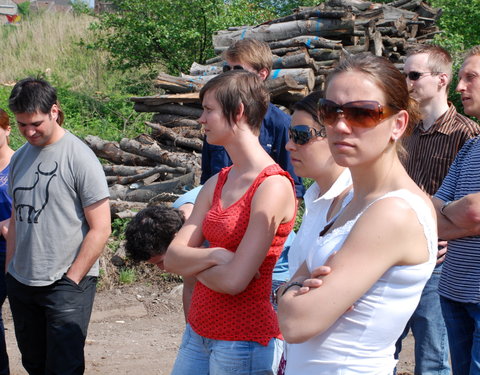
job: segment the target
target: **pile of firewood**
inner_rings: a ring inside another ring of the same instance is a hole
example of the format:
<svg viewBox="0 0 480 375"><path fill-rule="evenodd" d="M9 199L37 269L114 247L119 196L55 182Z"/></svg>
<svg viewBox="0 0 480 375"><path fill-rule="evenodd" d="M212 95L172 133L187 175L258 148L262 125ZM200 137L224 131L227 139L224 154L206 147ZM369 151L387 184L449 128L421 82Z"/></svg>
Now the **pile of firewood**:
<svg viewBox="0 0 480 375"><path fill-rule="evenodd" d="M436 23L441 14L441 10L432 8L420 0L398 0L388 4L376 3L359 0L330 0L315 7L298 8L293 14L255 26L232 27L227 30L217 31L213 37L213 43L217 56L207 61L207 65L193 64L188 75L184 74L180 77L171 76L163 73L159 74L154 83L167 94L150 97L131 98L135 103L135 110L142 112L156 112L166 103L182 103L189 104L198 101L198 92L205 82L221 72L224 62L221 55L234 41L245 38L252 38L268 42L273 54L273 70L267 83L273 102L288 107L313 90L322 90L326 76L342 55L369 51L379 56L386 56L402 70L407 50L419 43L427 43L432 41L434 36L440 32Z"/></svg>
<svg viewBox="0 0 480 375"><path fill-rule="evenodd" d="M120 211L127 211L129 206L126 201L142 202L142 206L152 201L168 201L167 194L182 185L194 185L196 181L192 178L199 175L199 154L202 144L200 129L196 120L201 114L199 92L204 83L222 71L223 61L221 55L234 41L244 38L253 38L267 42L273 53L273 71L266 83L271 95L272 102L286 109L313 90L322 90L326 76L342 55L369 51L377 55L387 57L402 70L406 51L417 44L430 42L439 31L436 22L442 10L432 8L420 0L398 0L388 4L375 3L361 0L330 0L316 7L300 8L290 15L255 26L234 27L216 32L212 39L217 56L207 61L207 65L193 64L188 75L176 76L160 73L154 83L161 91L160 95L132 98L136 112L155 112L149 125L152 129L152 137L142 136L135 140L124 139L118 144L91 138L87 140L98 156L124 166L104 166L111 188L112 198L122 203Z"/></svg>
<svg viewBox="0 0 480 375"><path fill-rule="evenodd" d="M109 187L112 214L116 217L124 218L134 216L136 212L150 204L166 203L174 201L181 194L185 192L185 188L191 188L198 184L200 169L200 154L202 143L200 129L184 128L170 129L157 124L149 123L154 130L151 136L142 134L134 139L123 138L120 142L105 141L96 136L87 136L85 141L98 157L110 162L103 165Z"/></svg>

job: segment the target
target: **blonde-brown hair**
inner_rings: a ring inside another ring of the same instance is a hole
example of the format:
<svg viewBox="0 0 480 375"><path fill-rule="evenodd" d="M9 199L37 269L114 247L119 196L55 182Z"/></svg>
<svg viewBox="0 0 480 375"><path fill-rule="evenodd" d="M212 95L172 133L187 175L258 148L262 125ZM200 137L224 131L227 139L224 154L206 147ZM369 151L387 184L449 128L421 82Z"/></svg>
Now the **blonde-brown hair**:
<svg viewBox="0 0 480 375"><path fill-rule="evenodd" d="M451 83L453 75L452 71L452 67L453 63L452 58L449 52L445 49L437 45L429 44L421 44L409 50L407 54L407 58L413 55L425 53L429 56L427 61L428 67L433 74L443 73L447 74L448 78L447 91Z"/></svg>
<svg viewBox="0 0 480 375"><path fill-rule="evenodd" d="M231 60L250 65L254 69L258 72L263 69L267 69L269 75L272 69L272 64L273 56L267 43L254 39L246 38L235 42L225 51L222 56L224 60Z"/></svg>

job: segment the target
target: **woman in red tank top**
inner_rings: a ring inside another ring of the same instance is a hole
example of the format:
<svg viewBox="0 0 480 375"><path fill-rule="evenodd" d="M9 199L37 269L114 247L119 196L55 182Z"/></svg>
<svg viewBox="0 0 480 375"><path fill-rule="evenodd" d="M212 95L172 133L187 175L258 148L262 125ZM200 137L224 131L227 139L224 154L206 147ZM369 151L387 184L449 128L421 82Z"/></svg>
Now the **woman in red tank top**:
<svg viewBox="0 0 480 375"><path fill-rule="evenodd" d="M208 143L225 147L233 163L205 183L196 201L193 212L168 249L165 264L166 270L188 277L194 276L197 280L188 314L187 326L172 374L275 374L282 346L277 319L269 299L273 267L294 224L296 209L295 194L291 177L277 165L259 143L258 138L262 119L268 107L269 97L263 83L254 73L236 70L216 76L206 84L200 93L204 112L198 121L202 124ZM206 239L209 244L209 248L201 247Z"/></svg>

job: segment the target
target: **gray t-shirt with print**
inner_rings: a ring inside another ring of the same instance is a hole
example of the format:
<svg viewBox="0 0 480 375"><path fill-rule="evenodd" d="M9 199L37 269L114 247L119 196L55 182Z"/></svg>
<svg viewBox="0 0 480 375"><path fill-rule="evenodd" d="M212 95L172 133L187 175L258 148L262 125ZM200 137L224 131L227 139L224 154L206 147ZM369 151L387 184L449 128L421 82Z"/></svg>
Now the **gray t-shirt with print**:
<svg viewBox="0 0 480 375"><path fill-rule="evenodd" d="M103 170L95 154L78 138L67 131L61 139L53 144L42 147L33 146L27 143L17 150L11 159L9 179L9 192L13 199L13 207L15 214L16 243L14 256L8 267L8 272L21 283L31 286L47 286L61 278L75 260L85 236L89 229L83 209L109 196L108 188ZM98 259L87 275L98 276Z"/></svg>

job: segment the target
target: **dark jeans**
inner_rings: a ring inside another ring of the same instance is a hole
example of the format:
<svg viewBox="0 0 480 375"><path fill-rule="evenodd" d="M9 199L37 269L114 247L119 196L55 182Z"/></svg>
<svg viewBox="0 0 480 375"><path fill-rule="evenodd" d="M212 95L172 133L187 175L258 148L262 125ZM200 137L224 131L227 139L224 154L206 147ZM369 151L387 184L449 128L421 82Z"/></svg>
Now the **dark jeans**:
<svg viewBox="0 0 480 375"><path fill-rule="evenodd" d="M27 286L19 282L8 273L6 279L8 296L13 318L18 346L22 356L22 364L30 375L74 375L83 374L85 369L84 354L84 346L96 288L96 277L85 277L78 285L64 275L61 279L48 286L38 287Z"/></svg>
<svg viewBox="0 0 480 375"><path fill-rule="evenodd" d="M3 304L6 298L6 289L5 276L4 272L2 272L5 268L5 253L0 253L0 271L0 289L0 375L6 375L10 374L9 367L9 361L6 348L5 336L4 323L3 324L2 310Z"/></svg>

